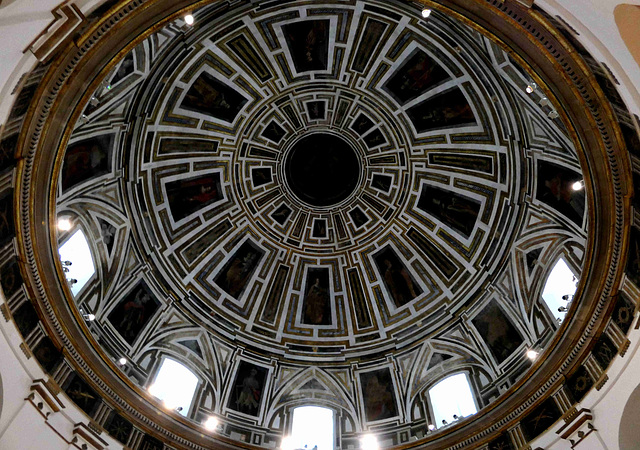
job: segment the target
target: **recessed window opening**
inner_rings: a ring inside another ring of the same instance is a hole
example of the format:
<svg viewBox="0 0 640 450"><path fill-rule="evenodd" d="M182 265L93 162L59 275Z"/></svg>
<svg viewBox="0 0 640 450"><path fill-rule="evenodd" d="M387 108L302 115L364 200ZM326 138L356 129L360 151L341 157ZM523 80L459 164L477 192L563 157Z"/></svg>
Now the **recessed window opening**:
<svg viewBox="0 0 640 450"><path fill-rule="evenodd" d="M170 358L165 358L162 362L153 383L149 388L149 392L156 397L164 402L166 407L173 410L186 417L189 411L198 383L198 378L193 372L182 364Z"/></svg>
<svg viewBox="0 0 640 450"><path fill-rule="evenodd" d="M571 270L564 259L560 258L552 270L545 284L542 297L556 319L561 320L563 319L568 309L568 304L575 292L578 279Z"/></svg>
<svg viewBox="0 0 640 450"><path fill-rule="evenodd" d="M59 254L62 262L71 262L72 265L64 264L65 273L64 274L70 285L71 291L74 297L78 294L95 273L95 268L90 248L87 239L80 228L59 248Z"/></svg>
<svg viewBox="0 0 640 450"><path fill-rule="evenodd" d="M302 406L294 409L293 414L292 429L292 433L290 442L293 449L322 450L334 450L334 423L333 410L327 408L315 406Z"/></svg>
<svg viewBox="0 0 640 450"><path fill-rule="evenodd" d="M476 413L477 409L467 375L464 373L460 373L448 377L441 381L431 388L428 392L434 415L435 425L439 428L454 421L454 415L459 419Z"/></svg>

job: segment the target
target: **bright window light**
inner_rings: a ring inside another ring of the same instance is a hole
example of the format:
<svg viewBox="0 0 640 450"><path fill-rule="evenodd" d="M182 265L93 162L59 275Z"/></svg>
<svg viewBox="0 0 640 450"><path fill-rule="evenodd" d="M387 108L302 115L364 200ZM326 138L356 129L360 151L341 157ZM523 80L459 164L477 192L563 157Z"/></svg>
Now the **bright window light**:
<svg viewBox="0 0 640 450"><path fill-rule="evenodd" d="M577 279L565 261L561 257L552 270L546 282L542 296L544 300L556 319L564 319L565 313L557 311L559 308L566 307L569 299L572 297L576 290ZM567 299L563 301L563 295Z"/></svg>
<svg viewBox="0 0 640 450"><path fill-rule="evenodd" d="M70 286L73 295L76 296L95 273L95 269L89 245L83 232L79 228L59 249L59 254L62 261L69 261L73 264L65 266L69 271L64 273L66 279L70 280L74 279L78 281Z"/></svg>
<svg viewBox="0 0 640 450"><path fill-rule="evenodd" d="M314 406L304 406L293 409L292 433L290 437L287 441L287 445L292 445L296 449L313 449L316 445L318 450L334 450L334 427L333 410L326 408Z"/></svg>
<svg viewBox="0 0 640 450"><path fill-rule="evenodd" d="M149 392L160 400L162 400L167 408L174 410L186 417L189 411L198 383L198 378L193 372L183 365L173 359L165 358L162 363L153 383L149 388Z"/></svg>
<svg viewBox="0 0 640 450"><path fill-rule="evenodd" d="M443 420L450 424L454 420L452 416L456 415L461 418L477 413L477 409L466 373L460 373L451 376L441 381L429 390L429 396L433 410L436 428L444 425Z"/></svg>

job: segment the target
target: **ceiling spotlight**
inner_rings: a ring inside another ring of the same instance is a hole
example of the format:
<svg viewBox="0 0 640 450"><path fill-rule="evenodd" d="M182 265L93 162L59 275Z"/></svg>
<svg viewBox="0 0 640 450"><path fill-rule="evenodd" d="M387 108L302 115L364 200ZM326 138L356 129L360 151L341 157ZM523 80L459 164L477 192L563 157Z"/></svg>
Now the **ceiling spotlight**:
<svg viewBox="0 0 640 450"><path fill-rule="evenodd" d="M434 427L436 426L430 423L429 425L428 423L428 427L427 427L429 431L431 431L435 430L436 427Z"/></svg>
<svg viewBox="0 0 640 450"><path fill-rule="evenodd" d="M127 360L125 357L121 357L118 361L118 363L122 366L126 365L128 361Z"/></svg>
<svg viewBox="0 0 640 450"><path fill-rule="evenodd" d="M584 185L584 182L582 181L578 181L572 184L572 188L575 192L576 191L583 189Z"/></svg>
<svg viewBox="0 0 640 450"><path fill-rule="evenodd" d="M547 97L543 97L539 102L540 105L544 107L549 105L549 101Z"/></svg>
<svg viewBox="0 0 640 450"><path fill-rule="evenodd" d="M559 117L559 113L555 110L551 110L548 114L548 118L553 120Z"/></svg>
<svg viewBox="0 0 640 450"><path fill-rule="evenodd" d="M72 224L70 220L66 218L62 218L58 220L57 225L58 229L62 231L67 231L71 230L72 226Z"/></svg>
<svg viewBox="0 0 640 450"><path fill-rule="evenodd" d="M526 93L530 94L534 92L536 90L537 86L538 85L534 82L532 82L527 85L526 90L525 88Z"/></svg>
<svg viewBox="0 0 640 450"><path fill-rule="evenodd" d="M184 19L186 24L191 26L192 25L194 24L194 19L193 15L189 14L184 17Z"/></svg>
<svg viewBox="0 0 640 450"><path fill-rule="evenodd" d="M361 439L361 446L362 450L377 450L379 449L379 445L377 440L375 436L369 434L364 436Z"/></svg>
<svg viewBox="0 0 640 450"><path fill-rule="evenodd" d="M84 314L83 317L85 320L90 321L90 322L95 320L95 315L93 314Z"/></svg>
<svg viewBox="0 0 640 450"><path fill-rule="evenodd" d="M426 19L427 18L429 17L432 11L430 10L432 9L424 8L422 11L422 17Z"/></svg>
<svg viewBox="0 0 640 450"><path fill-rule="evenodd" d="M213 431L218 427L218 423L219 423L218 419L212 416L210 416L203 424L205 429L209 431Z"/></svg>
<svg viewBox="0 0 640 450"><path fill-rule="evenodd" d="M535 360L538 356L540 354L536 351L532 349L530 349L526 352L526 356L531 360Z"/></svg>
<svg viewBox="0 0 640 450"><path fill-rule="evenodd" d="M566 307L562 306L558 308L558 312L565 313L569 310Z"/></svg>

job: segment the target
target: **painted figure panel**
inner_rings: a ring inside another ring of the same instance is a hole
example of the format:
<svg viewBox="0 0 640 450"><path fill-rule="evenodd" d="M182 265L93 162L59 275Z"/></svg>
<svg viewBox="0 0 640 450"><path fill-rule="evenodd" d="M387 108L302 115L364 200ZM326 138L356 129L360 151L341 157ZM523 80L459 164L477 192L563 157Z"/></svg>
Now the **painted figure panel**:
<svg viewBox="0 0 640 450"><path fill-rule="evenodd" d="M327 70L328 64L329 32L330 24L329 20L308 20L284 25L282 28L296 71L299 73L310 71Z"/></svg>
<svg viewBox="0 0 640 450"><path fill-rule="evenodd" d="M65 153L61 179L62 190L66 191L71 188L90 179L110 173L111 169L111 155L113 150L114 138L114 134L108 134L94 137L74 143L68 146Z"/></svg>
<svg viewBox="0 0 640 450"><path fill-rule="evenodd" d="M401 106L418 97L434 86L449 78L449 74L437 63L421 49L416 49L394 73L384 85L383 89L388 92Z"/></svg>
<svg viewBox="0 0 640 450"><path fill-rule="evenodd" d="M310 268L307 273L306 284L303 307L303 323L313 325L328 325L332 324L331 311L330 277L329 269L325 268Z"/></svg>
<svg viewBox="0 0 640 450"><path fill-rule="evenodd" d="M444 128L467 126L476 125L476 120L470 105L462 91L458 88L455 88L430 98L408 109L407 114L415 127L417 132L421 133Z"/></svg>
<svg viewBox="0 0 640 450"><path fill-rule="evenodd" d="M367 422L372 422L392 418L398 416L397 409L395 391L389 368L386 368L360 374L360 381L364 403L365 415Z"/></svg>
<svg viewBox="0 0 640 450"><path fill-rule="evenodd" d="M160 302L155 298L144 282L140 282L136 287L132 289L108 315L108 320L128 344L132 345L160 306Z"/></svg>
<svg viewBox="0 0 640 450"><path fill-rule="evenodd" d="M522 337L515 327L507 317L500 306L495 301L491 301L477 316L472 319L472 323L484 341L499 364L505 361L513 352L519 348L523 341Z"/></svg>
<svg viewBox="0 0 640 450"><path fill-rule="evenodd" d="M237 299L240 297L258 266L265 252L250 240L247 240L238 248L223 268L218 274L215 279L216 284L228 294Z"/></svg>
<svg viewBox="0 0 640 450"><path fill-rule="evenodd" d="M585 195L584 190L574 190L572 187L573 184L582 180L582 175L569 169L544 161L538 161L537 187L536 198L571 220L581 227L585 210Z"/></svg>
<svg viewBox="0 0 640 450"><path fill-rule="evenodd" d="M165 187L170 211L175 222L179 221L224 198L221 187L221 178L219 173L214 173L194 178L182 179L166 183Z"/></svg>
<svg viewBox="0 0 640 450"><path fill-rule="evenodd" d="M392 248L388 246L374 256L374 260L388 293L397 308L405 305L423 293L419 285L415 282L411 274Z"/></svg>
<svg viewBox="0 0 640 450"><path fill-rule="evenodd" d="M195 81L189 89L182 102L181 108L210 116L228 123L232 123L240 111L247 102L246 98L234 89L218 80L218 79L204 71Z"/></svg>
<svg viewBox="0 0 640 450"><path fill-rule="evenodd" d="M417 203L418 208L436 218L440 221L458 232L465 237L469 238L474 230L480 209L480 203L475 200L451 191L424 184L422 187L421 193Z"/></svg>
<svg viewBox="0 0 640 450"><path fill-rule="evenodd" d="M245 361L241 361L238 366L235 379L228 403L227 407L238 412L257 417L259 414L262 395L264 390L266 377L268 372L266 368L255 365Z"/></svg>

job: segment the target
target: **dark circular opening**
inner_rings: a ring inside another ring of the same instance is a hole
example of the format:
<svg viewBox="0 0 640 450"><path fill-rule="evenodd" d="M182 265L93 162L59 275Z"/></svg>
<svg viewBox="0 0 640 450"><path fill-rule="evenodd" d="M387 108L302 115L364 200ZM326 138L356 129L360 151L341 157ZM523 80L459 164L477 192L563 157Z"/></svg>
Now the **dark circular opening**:
<svg viewBox="0 0 640 450"><path fill-rule="evenodd" d="M306 136L294 144L285 161L285 175L289 186L295 195L304 202L314 206L324 207L339 203L348 197L354 190L358 182L360 171L360 166L356 152L345 140L331 134L317 133Z"/></svg>

